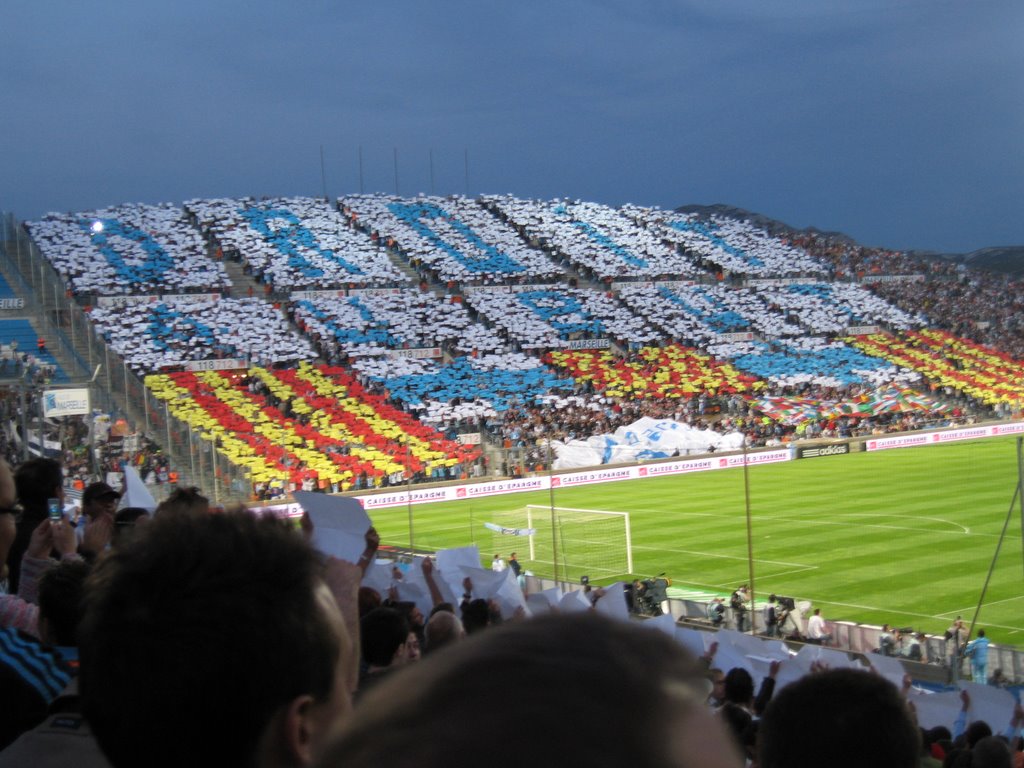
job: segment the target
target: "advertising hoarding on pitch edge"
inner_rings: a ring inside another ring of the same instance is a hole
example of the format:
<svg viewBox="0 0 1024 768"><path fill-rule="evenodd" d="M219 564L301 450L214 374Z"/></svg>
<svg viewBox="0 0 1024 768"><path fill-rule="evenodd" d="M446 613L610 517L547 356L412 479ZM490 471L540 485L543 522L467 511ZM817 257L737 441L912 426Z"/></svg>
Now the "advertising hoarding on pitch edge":
<svg viewBox="0 0 1024 768"><path fill-rule="evenodd" d="M44 416L48 418L88 414L90 410L89 391L86 387L73 389L46 390L43 394L43 402Z"/></svg>
<svg viewBox="0 0 1024 768"><path fill-rule="evenodd" d="M835 444L804 447L797 447L797 457L801 459L837 455L843 455L851 453L851 446L847 443L835 443Z"/></svg>

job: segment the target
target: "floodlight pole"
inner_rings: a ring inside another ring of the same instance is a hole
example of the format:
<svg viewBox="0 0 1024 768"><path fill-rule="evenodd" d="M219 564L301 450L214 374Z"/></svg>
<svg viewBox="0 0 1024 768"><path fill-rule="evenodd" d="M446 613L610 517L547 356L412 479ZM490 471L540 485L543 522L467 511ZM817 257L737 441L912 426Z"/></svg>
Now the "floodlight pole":
<svg viewBox="0 0 1024 768"><path fill-rule="evenodd" d="M413 512L411 483L412 479L411 450L411 436L407 432L405 436L406 442L406 458L407 462L406 471L406 486L409 534L409 546L410 550L414 550Z"/></svg>
<svg viewBox="0 0 1024 768"><path fill-rule="evenodd" d="M555 497L553 479L553 468L551 438L549 436L547 440L547 453L550 507L552 548L553 577L556 584L558 583L558 558L555 503Z"/></svg>
<svg viewBox="0 0 1024 768"><path fill-rule="evenodd" d="M1019 502L1022 509L1024 509L1024 493L1022 493L1021 468L1022 456L1022 442L1024 438L1017 438L1018 468L1018 482L1015 487L1013 498L1010 503L1003 526L996 544L996 548L992 558L988 572L986 576L978 602L968 628L967 637L972 637L989 586L1008 527L1015 505ZM1022 526L1024 526L1024 518L1022 518Z"/></svg>
<svg viewBox="0 0 1024 768"><path fill-rule="evenodd" d="M748 570L750 605L750 633L755 635L755 576L753 548L751 501L749 479L748 448L748 439L745 434L743 441L743 467L746 523L748 558Z"/></svg>
<svg viewBox="0 0 1024 768"><path fill-rule="evenodd" d="M1021 521L1022 545L1024 547L1024 491L1024 461L1024 438L1017 437L1017 444L1018 474L1018 482L1017 486L1018 492L1018 499L1020 507Z"/></svg>

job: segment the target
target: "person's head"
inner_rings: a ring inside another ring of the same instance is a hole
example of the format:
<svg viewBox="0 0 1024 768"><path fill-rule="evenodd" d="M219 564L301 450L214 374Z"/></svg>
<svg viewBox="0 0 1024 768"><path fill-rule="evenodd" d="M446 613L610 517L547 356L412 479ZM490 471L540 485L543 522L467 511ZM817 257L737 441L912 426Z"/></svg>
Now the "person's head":
<svg viewBox="0 0 1024 768"><path fill-rule="evenodd" d="M533 765L562 765L566 754L574 765L629 765L638 768L701 766L715 768L742 764L721 725L703 705L707 684L701 669L679 644L665 635L591 613L547 616L503 625L448 649L369 690L319 765L323 767L368 768L372 766L447 768L457 755L481 755L496 768L522 765L522 752L494 749L496 733L530 734ZM559 723L558 727L536 729L536 723ZM595 727L595 723L611 723L616 727ZM496 705L496 692L501 692L501 706Z"/></svg>
<svg viewBox="0 0 1024 768"><path fill-rule="evenodd" d="M15 514L9 511L0 512L0 579L6 579L7 561L9 551L17 535L17 528Z"/></svg>
<svg viewBox="0 0 1024 768"><path fill-rule="evenodd" d="M440 611L433 614L426 624L424 631L425 644L423 650L424 654L432 654L444 646L459 641L466 635L459 618L449 611Z"/></svg>
<svg viewBox="0 0 1024 768"><path fill-rule="evenodd" d="M754 694L754 684L753 679L748 671L741 667L736 667L729 670L725 677L724 686L725 700L744 706L748 706L753 698Z"/></svg>
<svg viewBox="0 0 1024 768"><path fill-rule="evenodd" d="M971 751L972 755L971 768L1012 768L1014 762L1009 746L1001 738L994 736L988 736L980 739L973 747Z"/></svg>
<svg viewBox="0 0 1024 768"><path fill-rule="evenodd" d="M896 687L880 676L852 669L837 669L806 676L780 690L766 708L759 726L759 765L763 768L801 768L821 765L823 759L836 768L863 768L867 766L884 765L893 768L914 768L918 765L919 734Z"/></svg>
<svg viewBox="0 0 1024 768"><path fill-rule="evenodd" d="M509 560L516 560L517 556L516 552L511 552L509 556Z"/></svg>
<svg viewBox="0 0 1024 768"><path fill-rule="evenodd" d="M424 625L424 618L422 612L414 602L410 601L400 601L394 604L394 608L400 612L406 619L412 631L417 632L422 632Z"/></svg>
<svg viewBox="0 0 1024 768"><path fill-rule="evenodd" d="M407 660L408 638L411 630L408 621L402 613L392 608L380 607L371 611L361 618L360 623L361 646L363 658L370 667L385 668L395 665L400 665Z"/></svg>
<svg viewBox="0 0 1024 768"><path fill-rule="evenodd" d="M487 627L490 622L490 609L486 600L478 598L470 601L462 607L462 622L467 634L473 634Z"/></svg>
<svg viewBox="0 0 1024 768"><path fill-rule="evenodd" d="M712 689L709 697L716 703L720 703L725 701L725 673L720 668L713 668L709 670L710 680L712 684Z"/></svg>
<svg viewBox="0 0 1024 768"><path fill-rule="evenodd" d="M992 735L992 730L988 723L981 720L970 722L963 734L968 748L972 748L981 740Z"/></svg>
<svg viewBox="0 0 1024 768"><path fill-rule="evenodd" d="M38 589L39 619L38 618L40 638L45 642L56 646L73 647L78 645L78 628L84 612L84 586L91 567L85 561L64 561L46 571L40 579Z"/></svg>
<svg viewBox="0 0 1024 768"><path fill-rule="evenodd" d="M316 554L292 528L276 518L232 513L212 516L167 515L154 518L131 543L101 559L88 583L86 615L79 630L81 667L80 680L83 710L104 752L114 766L254 765L269 758L279 764L307 763L331 724L350 707L349 682L351 647L341 615L323 579L323 569Z"/></svg>
<svg viewBox="0 0 1024 768"><path fill-rule="evenodd" d="M198 488L190 487L188 488L177 488L163 501L157 507L155 514L159 516L204 516L209 513L209 500L201 494Z"/></svg>
<svg viewBox="0 0 1024 768"><path fill-rule="evenodd" d="M822 611L818 608L816 608L813 613L816 616L820 616L821 612Z"/></svg>
<svg viewBox="0 0 1024 768"><path fill-rule="evenodd" d="M358 611L360 617L364 616L372 610L381 606L382 600L380 593L371 587L361 586L358 593Z"/></svg>
<svg viewBox="0 0 1024 768"><path fill-rule="evenodd" d="M46 458L35 458L22 463L16 468L14 476L18 500L25 509L45 510L49 498L64 499L63 483L63 471L60 463L55 460Z"/></svg>
<svg viewBox="0 0 1024 768"><path fill-rule="evenodd" d="M114 515L121 495L108 484L104 482L95 482L86 487L82 496L82 514L90 520L103 513Z"/></svg>
<svg viewBox="0 0 1024 768"><path fill-rule="evenodd" d="M127 507L117 511L114 515L114 526L111 546L122 546L133 538L138 530L151 519L149 513L146 509L138 507Z"/></svg>
<svg viewBox="0 0 1024 768"><path fill-rule="evenodd" d="M977 635L980 639L986 636L985 630L983 629L979 629Z"/></svg>

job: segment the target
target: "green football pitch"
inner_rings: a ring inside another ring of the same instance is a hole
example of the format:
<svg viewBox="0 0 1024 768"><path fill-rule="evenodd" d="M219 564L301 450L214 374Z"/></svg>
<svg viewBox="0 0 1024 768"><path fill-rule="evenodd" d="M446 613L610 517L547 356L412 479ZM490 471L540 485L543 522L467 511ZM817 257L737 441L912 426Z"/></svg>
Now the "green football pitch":
<svg viewBox="0 0 1024 768"><path fill-rule="evenodd" d="M1020 505L1014 494L1017 481L1017 446L1014 437L803 460L748 468L748 484L741 468L554 490L471 500L413 506L413 536L416 549L438 549L478 543L483 558L516 550L527 569L550 576L551 562L528 562L525 543L504 543L482 525L529 505L629 512L635 574L601 574L595 583L666 573L675 587L725 595L749 579L746 501L749 486L755 590L759 599L771 592L813 601L829 619L911 627L940 634L958 614L969 622L978 604L990 565L1001 547L977 622L997 642L1024 643L1024 564ZM409 543L409 511L401 509L375 510L372 515L385 543ZM582 556L571 539L558 559ZM1000 548L1000 536L1009 511L1011 518Z"/></svg>

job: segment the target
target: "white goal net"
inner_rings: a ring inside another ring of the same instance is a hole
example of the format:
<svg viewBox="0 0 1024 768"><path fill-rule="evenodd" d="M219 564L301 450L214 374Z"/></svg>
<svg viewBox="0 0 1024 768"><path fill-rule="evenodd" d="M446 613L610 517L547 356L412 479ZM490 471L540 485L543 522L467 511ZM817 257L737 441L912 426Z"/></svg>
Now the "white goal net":
<svg viewBox="0 0 1024 768"><path fill-rule="evenodd" d="M494 513L490 518L492 551L506 558L513 551L525 568L539 576L554 577L567 581L578 581L584 574L594 580L614 580L633 574L633 564L629 513L603 510L528 505L517 509Z"/></svg>

